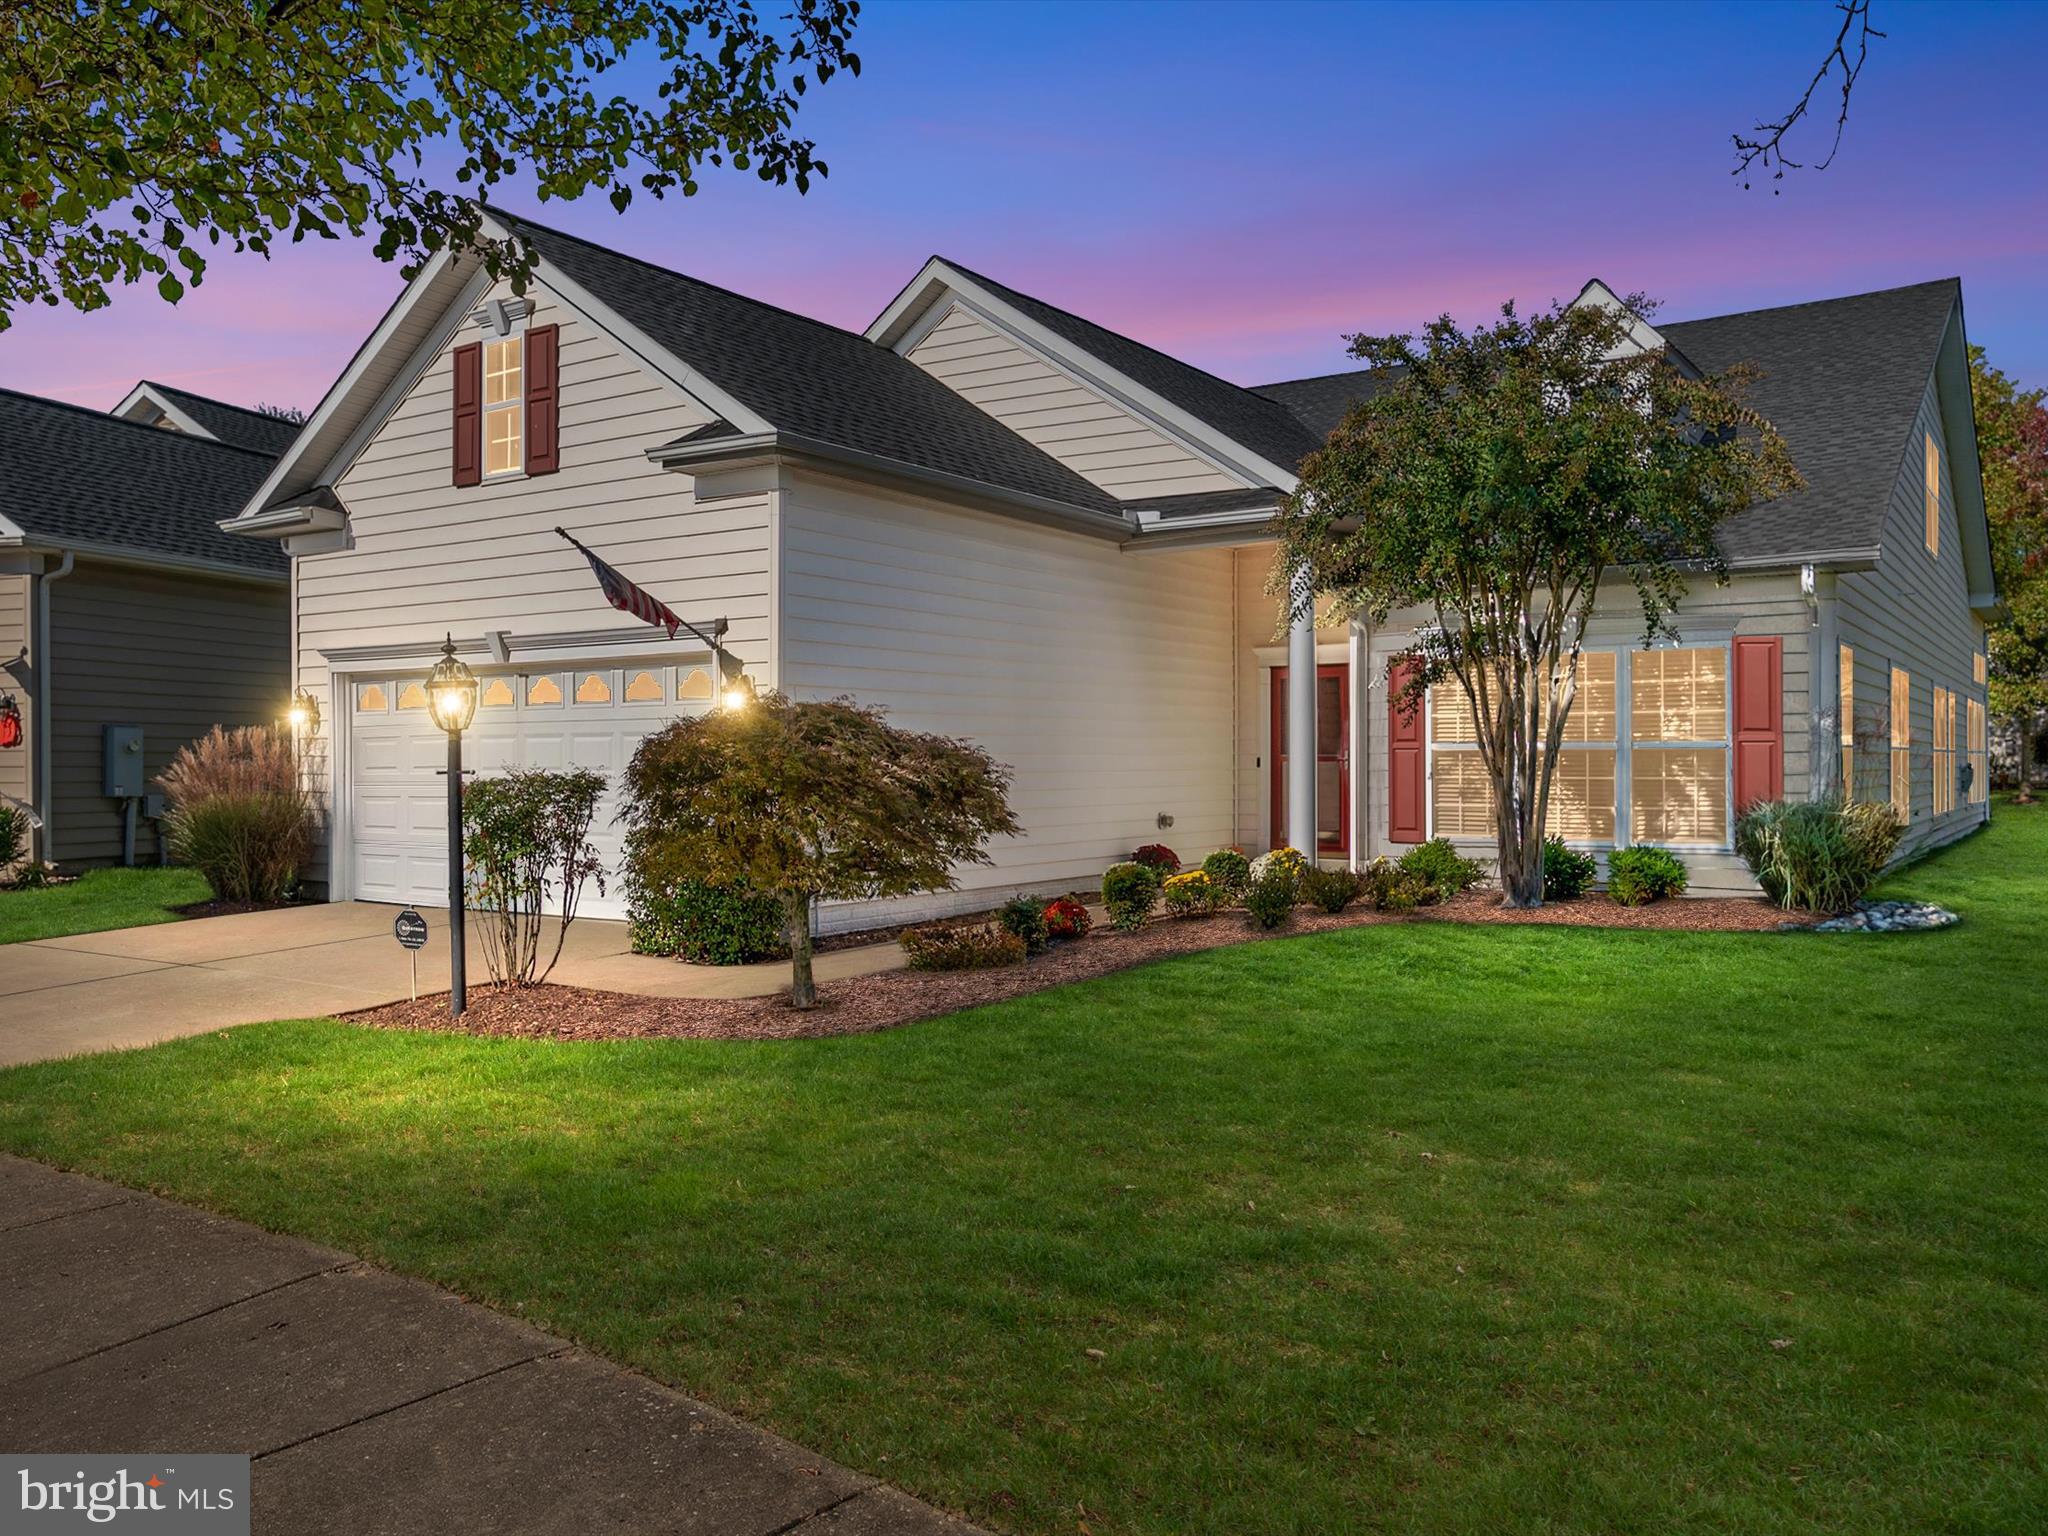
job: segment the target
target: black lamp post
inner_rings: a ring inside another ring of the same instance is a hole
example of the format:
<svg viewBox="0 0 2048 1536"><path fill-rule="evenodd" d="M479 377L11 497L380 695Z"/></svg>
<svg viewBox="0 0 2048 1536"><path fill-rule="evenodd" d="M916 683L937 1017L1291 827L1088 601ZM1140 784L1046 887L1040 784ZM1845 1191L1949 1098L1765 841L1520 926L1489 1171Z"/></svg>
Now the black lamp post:
<svg viewBox="0 0 2048 1536"><path fill-rule="evenodd" d="M451 969L450 1016L459 1018L466 1008L466 956L464 922L461 735L473 720L478 702L478 685L474 673L456 657L451 635L445 641L442 656L429 675L426 687L430 715L448 736L448 797L447 801Z"/></svg>

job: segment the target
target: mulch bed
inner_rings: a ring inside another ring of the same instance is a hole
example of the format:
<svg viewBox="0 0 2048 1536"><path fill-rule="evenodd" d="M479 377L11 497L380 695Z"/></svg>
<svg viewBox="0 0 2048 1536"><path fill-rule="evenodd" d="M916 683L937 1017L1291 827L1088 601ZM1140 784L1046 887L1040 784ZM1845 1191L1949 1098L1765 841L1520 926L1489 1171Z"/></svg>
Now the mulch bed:
<svg viewBox="0 0 2048 1536"><path fill-rule="evenodd" d="M820 1006L800 1013L780 997L740 999L667 999L556 985L521 990L473 989L462 1021L449 1020L445 993L350 1015L353 1022L372 1027L541 1040L676 1039L785 1040L870 1033L1091 978L1168 957L1248 942L1381 924L1443 921L1537 923L1616 928L1728 932L1769 932L1803 918L1756 899L1671 900L1628 910L1599 897L1551 903L1534 912L1502 909L1497 892L1476 891L1413 915L1354 910L1335 915L1299 908L1290 926L1269 934L1254 929L1242 912L1150 922L1135 935L1101 929L1017 966L977 972L929 973L898 971L819 984Z"/></svg>

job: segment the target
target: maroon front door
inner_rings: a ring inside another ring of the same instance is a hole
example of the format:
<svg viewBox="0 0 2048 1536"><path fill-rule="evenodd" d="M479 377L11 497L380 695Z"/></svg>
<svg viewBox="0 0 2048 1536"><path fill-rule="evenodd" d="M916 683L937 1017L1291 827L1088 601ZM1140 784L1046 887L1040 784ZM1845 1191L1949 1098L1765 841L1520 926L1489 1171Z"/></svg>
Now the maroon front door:
<svg viewBox="0 0 2048 1536"><path fill-rule="evenodd" d="M1317 738L1316 813L1319 854L1346 855L1350 849L1349 666L1340 663L1317 666L1316 734ZM1287 843L1287 667L1277 667L1272 670L1271 715L1271 787L1272 843L1277 846Z"/></svg>

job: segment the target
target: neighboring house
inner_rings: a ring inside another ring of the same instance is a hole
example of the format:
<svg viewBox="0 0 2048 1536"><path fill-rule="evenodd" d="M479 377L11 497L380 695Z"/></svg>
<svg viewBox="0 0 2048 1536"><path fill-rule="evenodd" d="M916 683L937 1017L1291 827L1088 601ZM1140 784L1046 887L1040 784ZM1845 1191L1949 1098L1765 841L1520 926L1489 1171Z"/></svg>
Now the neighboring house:
<svg viewBox="0 0 2048 1536"><path fill-rule="evenodd" d="M0 694L15 697L25 729L22 743L0 751L0 795L31 809L40 822L35 853L67 868L121 861L130 808L105 793L105 727L140 727L146 794L178 748L214 726L274 722L290 694L288 566L276 547L228 537L217 526L259 488L296 428L269 417L155 385L142 385L112 415L0 389ZM135 857L153 862L158 852L145 803L135 807Z"/></svg>
<svg viewBox="0 0 2048 1536"><path fill-rule="evenodd" d="M1019 836L952 894L891 905L892 915L982 907L1009 891L1084 885L1139 842L1166 841L1190 858L1226 843L1316 842L1324 858L1363 860L1437 833L1489 847L1485 789L1448 698L1413 723L1390 722L1385 664L1409 641L1413 624L1277 627L1269 524L1303 461L1371 381L1357 372L1244 389L951 263L934 258L862 335L795 315L506 214L540 260L527 296L444 253L423 268L228 530L294 555L296 682L319 694L331 726L332 813L322 872L333 897L435 902L445 889L442 756L420 684L446 633L485 681L468 760L480 768L577 763L618 775L640 736L679 713L713 707L709 656L605 609L584 561L552 531L561 524L700 627L720 620L757 681L803 699L852 695L908 726L974 739L1012 767ZM1860 794L1894 795L1911 816L1910 849L1953 837L1984 818L1982 762L1967 796L1956 772L1981 740L1983 615L1994 603L1967 385L1959 285L1950 282L1661 328L1674 353L1705 369L1753 359L1767 374L1756 401L1784 430L1809 488L1728 525L1729 585L1698 584L1678 615L1684 645L1638 653L1633 597L1622 592L1598 625L1558 807L1559 830L1592 848L1654 840L1682 851L1701 891L1753 889L1729 847L1733 810L1744 798L1825 790L1846 763ZM1316 672L1301 708L1286 709L1288 657ZM1313 792L1288 803L1286 762L1314 758ZM853 903L823 914L828 929L875 915ZM1854 742L1837 725L1841 698L1854 699ZM620 911L618 886L590 910Z"/></svg>

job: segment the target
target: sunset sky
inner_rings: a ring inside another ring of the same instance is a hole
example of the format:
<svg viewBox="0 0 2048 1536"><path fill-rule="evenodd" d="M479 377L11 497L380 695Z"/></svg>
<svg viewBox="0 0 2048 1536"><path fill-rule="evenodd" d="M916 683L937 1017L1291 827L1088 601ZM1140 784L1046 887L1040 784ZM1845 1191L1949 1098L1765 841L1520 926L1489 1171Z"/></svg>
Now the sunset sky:
<svg viewBox="0 0 2048 1536"><path fill-rule="evenodd" d="M1837 17L1824 0L1782 5L867 5L856 37L865 72L813 93L802 121L832 171L808 196L721 174L698 197L613 212L602 202L539 205L515 190L501 199L550 223L761 298L858 329L880 309L935 251L1246 384L1346 367L1343 332L1412 328L1443 309L1476 320L1510 296L1530 304L1572 295L1590 275L1659 297L1674 320L1961 275L1970 336L2021 379L2048 385L2048 170L2038 141L2048 6L1876 3L1876 42L1836 165L1744 192L1731 177L1730 132L1789 108L1833 38ZM144 376L236 401L315 405L399 287L365 242L297 246L270 262L225 260L175 309L139 286L92 315L37 310L0 335L0 384L106 407ZM1832 130L1832 113L1799 143L1818 159Z"/></svg>

